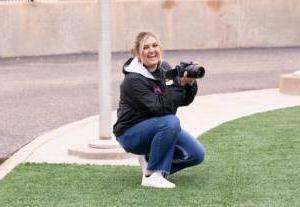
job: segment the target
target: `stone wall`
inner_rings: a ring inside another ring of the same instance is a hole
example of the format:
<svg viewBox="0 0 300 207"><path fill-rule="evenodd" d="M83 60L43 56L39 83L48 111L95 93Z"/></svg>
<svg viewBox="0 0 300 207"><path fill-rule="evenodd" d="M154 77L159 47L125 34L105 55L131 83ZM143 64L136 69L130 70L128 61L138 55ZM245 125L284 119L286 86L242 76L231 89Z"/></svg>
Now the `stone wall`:
<svg viewBox="0 0 300 207"><path fill-rule="evenodd" d="M151 31L160 36L163 48L172 50L183 49L216 48L259 47L287 47L300 46L300 2L295 0L168 0L112 0L112 45L113 51L124 51L129 49L136 34L140 31ZM19 3L0 3L0 57L7 57L74 53L91 52L97 52L99 22L97 0L37 0L31 3L26 0Z"/></svg>

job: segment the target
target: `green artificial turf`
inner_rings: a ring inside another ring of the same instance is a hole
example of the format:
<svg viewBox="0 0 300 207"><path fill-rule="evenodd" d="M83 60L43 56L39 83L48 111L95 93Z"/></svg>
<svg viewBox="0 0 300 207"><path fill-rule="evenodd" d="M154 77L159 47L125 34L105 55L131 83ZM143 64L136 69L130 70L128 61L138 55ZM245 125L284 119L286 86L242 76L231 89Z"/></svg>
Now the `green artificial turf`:
<svg viewBox="0 0 300 207"><path fill-rule="evenodd" d="M292 108L254 115L226 123L207 132L200 137L201 141L205 146L207 151L206 160L202 165L184 170L170 177L171 181L177 184L175 189L151 189L140 186L141 178L141 171L139 167L131 167L48 164L21 164L0 182L0 207L41 206L45 207L58 206L166 206L205 206L216 207L220 206L271 207L289 207L300 206L300 106Z"/></svg>

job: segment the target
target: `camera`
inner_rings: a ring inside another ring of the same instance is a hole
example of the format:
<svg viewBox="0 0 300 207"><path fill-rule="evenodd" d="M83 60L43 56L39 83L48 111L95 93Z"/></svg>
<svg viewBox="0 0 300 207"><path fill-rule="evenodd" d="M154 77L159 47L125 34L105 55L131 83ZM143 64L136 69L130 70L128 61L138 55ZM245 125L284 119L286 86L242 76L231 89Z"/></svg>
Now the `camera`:
<svg viewBox="0 0 300 207"><path fill-rule="evenodd" d="M170 79L175 81L178 82L179 78L183 77L186 70L187 74L187 77L192 78L197 78L195 79L203 78L205 74L205 70L204 67L200 66L199 65L192 62L188 63L184 62L180 62L179 66L178 64L174 69L169 70L165 72L165 77L166 79Z"/></svg>

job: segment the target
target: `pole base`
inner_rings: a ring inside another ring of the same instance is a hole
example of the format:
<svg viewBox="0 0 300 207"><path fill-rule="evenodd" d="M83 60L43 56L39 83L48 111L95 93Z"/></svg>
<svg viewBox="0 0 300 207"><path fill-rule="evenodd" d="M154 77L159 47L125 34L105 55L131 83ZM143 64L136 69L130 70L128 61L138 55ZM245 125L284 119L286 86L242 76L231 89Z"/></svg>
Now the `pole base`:
<svg viewBox="0 0 300 207"><path fill-rule="evenodd" d="M119 144L115 139L97 139L87 145L89 146L75 146L68 149L68 154L71 155L79 157L85 159L94 159L111 160L126 159L135 157L135 155L130 153L127 153Z"/></svg>
<svg viewBox="0 0 300 207"><path fill-rule="evenodd" d="M87 147L72 147L68 150L68 154L71 155L79 157L85 159L93 159L112 160L127 159L135 157L136 155L129 153L125 152L122 148L106 149L98 149L89 147L85 146Z"/></svg>
<svg viewBox="0 0 300 207"><path fill-rule="evenodd" d="M121 147L118 142L114 139L97 139L93 141L88 144L89 147L99 149L110 149L119 148Z"/></svg>

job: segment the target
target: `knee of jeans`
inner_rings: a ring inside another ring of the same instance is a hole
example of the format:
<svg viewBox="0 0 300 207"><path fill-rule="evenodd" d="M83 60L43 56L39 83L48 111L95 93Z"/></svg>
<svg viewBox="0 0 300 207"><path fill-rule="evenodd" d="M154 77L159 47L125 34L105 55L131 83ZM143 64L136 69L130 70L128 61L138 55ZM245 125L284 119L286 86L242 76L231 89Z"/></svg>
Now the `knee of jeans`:
<svg viewBox="0 0 300 207"><path fill-rule="evenodd" d="M169 115L165 123L163 124L167 125L165 126L177 133L179 133L181 130L180 121L177 116L173 115Z"/></svg>
<svg viewBox="0 0 300 207"><path fill-rule="evenodd" d="M194 153L193 157L193 161L195 165L199 164L203 162L205 158L205 151L203 150L198 150L198 151Z"/></svg>

